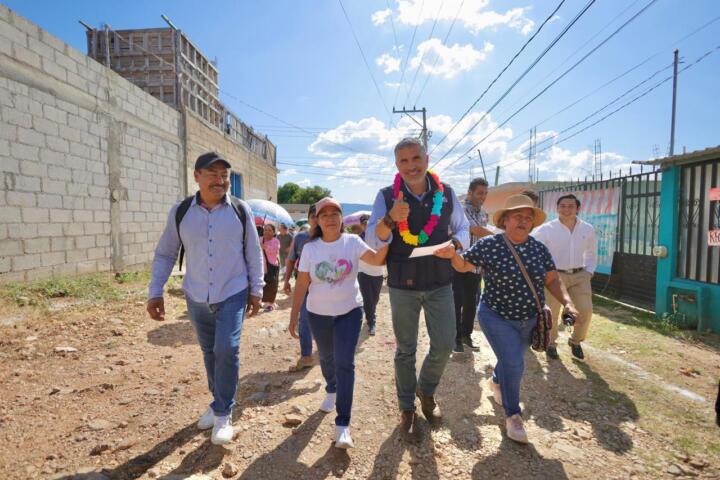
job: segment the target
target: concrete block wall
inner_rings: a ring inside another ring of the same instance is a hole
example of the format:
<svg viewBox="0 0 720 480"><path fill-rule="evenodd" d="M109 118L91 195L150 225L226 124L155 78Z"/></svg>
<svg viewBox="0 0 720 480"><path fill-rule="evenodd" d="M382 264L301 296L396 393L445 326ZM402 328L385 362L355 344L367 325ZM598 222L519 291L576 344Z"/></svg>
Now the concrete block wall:
<svg viewBox="0 0 720 480"><path fill-rule="evenodd" d="M185 157L180 136L181 116L178 112L0 4L0 200L0 281L29 280L50 276L111 270L119 271L149 262L171 205L186 193Z"/></svg>
<svg viewBox="0 0 720 480"><path fill-rule="evenodd" d="M194 181L192 169L195 161L200 154L213 150L224 156L231 163L233 171L242 174L243 180L244 199L256 198L277 201L277 175L278 171L268 160L233 141L225 134L207 125L203 119L189 110L185 112L185 129L187 141L186 145L188 170L187 175L189 192L197 191L197 185Z"/></svg>

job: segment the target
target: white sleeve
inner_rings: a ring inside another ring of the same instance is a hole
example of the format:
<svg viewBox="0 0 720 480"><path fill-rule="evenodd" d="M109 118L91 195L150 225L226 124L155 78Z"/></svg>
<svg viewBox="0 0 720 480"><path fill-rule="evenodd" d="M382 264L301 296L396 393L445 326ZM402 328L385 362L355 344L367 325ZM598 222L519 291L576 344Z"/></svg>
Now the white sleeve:
<svg viewBox="0 0 720 480"><path fill-rule="evenodd" d="M303 248L302 253L300 257L297 270L300 272L309 272L310 270L311 262L310 258L312 254L312 250L311 246L306 243Z"/></svg>
<svg viewBox="0 0 720 480"><path fill-rule="evenodd" d="M356 235L353 235L354 244L353 242L354 255L358 260L363 254L371 249L363 239Z"/></svg>

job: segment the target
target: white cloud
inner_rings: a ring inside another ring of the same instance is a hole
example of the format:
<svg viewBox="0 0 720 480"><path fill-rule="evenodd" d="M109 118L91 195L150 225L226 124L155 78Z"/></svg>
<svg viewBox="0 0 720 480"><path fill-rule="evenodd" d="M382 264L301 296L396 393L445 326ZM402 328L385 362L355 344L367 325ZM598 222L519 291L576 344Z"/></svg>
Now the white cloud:
<svg viewBox="0 0 720 480"><path fill-rule="evenodd" d="M422 68L422 73L437 76L442 76L447 79L451 79L459 73L470 70L480 62L485 60L494 47L492 43L486 42L481 50L476 50L470 43L463 46L456 44L450 47L442 44L441 40L432 38L418 45L417 52L410 62L411 68Z"/></svg>
<svg viewBox="0 0 720 480"><path fill-rule="evenodd" d="M298 173L296 169L292 168L288 168L290 169L281 169L281 172L279 172L283 175L288 175L288 176L297 174Z"/></svg>
<svg viewBox="0 0 720 480"><path fill-rule="evenodd" d="M402 86L402 83L396 82L389 82L385 81L384 84L389 88L398 88Z"/></svg>
<svg viewBox="0 0 720 480"><path fill-rule="evenodd" d="M293 182L302 187L307 187L311 185L312 185L313 182L308 178L305 178L305 179L295 182Z"/></svg>
<svg viewBox="0 0 720 480"><path fill-rule="evenodd" d="M417 125L406 117L399 119L395 127L390 127L380 120L372 117L353 121L347 121L319 135L309 147L309 151L324 158L314 162L314 168L326 169L326 176L317 177L313 184L320 184L328 188L342 201L371 204L379 187L390 184L396 171L393 158L393 149L396 143L411 131L417 131ZM517 142L510 127L496 129L499 123L489 115L482 119L484 112L472 112L451 132L439 148L431 154L430 162L432 166L453 144L458 143L452 153L435 166L441 178L460 192L466 190L469 177L483 175L476 149L469 150L482 139L480 147L489 180L493 180L496 165L501 165L500 182L528 181L527 147L530 141ZM588 149L579 150L565 149L549 141L538 146L540 150L552 146L539 153L536 163L542 180L570 180L591 175L593 155ZM428 117L428 127L432 134L430 148L449 132L456 120L446 115ZM630 165L626 158L614 152L603 152L603 171L607 173L611 169L616 172L620 168L626 171ZM557 135L554 130L537 131L537 142ZM481 119L478 125L469 135L464 136L467 130ZM458 158L469 149L468 157ZM527 136L523 130L519 135Z"/></svg>
<svg viewBox="0 0 720 480"><path fill-rule="evenodd" d="M393 72L399 72L400 68L401 60L402 59L394 57L387 53L383 53L380 57L377 57L375 61L378 66L384 67L384 73L389 74Z"/></svg>
<svg viewBox="0 0 720 480"><path fill-rule="evenodd" d="M372 23L377 26L384 24L391 15L393 11L389 8L374 12L371 17Z"/></svg>
<svg viewBox="0 0 720 480"><path fill-rule="evenodd" d="M525 36L531 32L535 24L532 20L527 17L526 13L531 7L521 7L508 10L504 13L500 13L493 10L487 10L490 0L397 0L397 18L399 23L411 26L421 25L426 22L433 22L437 16L438 21L452 21L456 16L471 33L476 34L483 30L503 26L517 30Z"/></svg>

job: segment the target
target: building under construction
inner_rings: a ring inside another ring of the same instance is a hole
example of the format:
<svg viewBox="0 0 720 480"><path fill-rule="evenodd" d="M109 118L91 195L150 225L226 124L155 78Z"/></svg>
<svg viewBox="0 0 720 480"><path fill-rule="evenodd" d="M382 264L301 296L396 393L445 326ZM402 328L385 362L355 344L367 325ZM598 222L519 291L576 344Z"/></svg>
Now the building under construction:
<svg viewBox="0 0 720 480"><path fill-rule="evenodd" d="M193 112L206 122L223 132L235 142L261 157L274 167L276 163L275 147L266 136L256 132L242 121L219 101L218 69L189 39L181 30L172 27L147 29L113 30L107 26L102 30L87 28L88 55L160 100L178 110L186 109Z"/></svg>

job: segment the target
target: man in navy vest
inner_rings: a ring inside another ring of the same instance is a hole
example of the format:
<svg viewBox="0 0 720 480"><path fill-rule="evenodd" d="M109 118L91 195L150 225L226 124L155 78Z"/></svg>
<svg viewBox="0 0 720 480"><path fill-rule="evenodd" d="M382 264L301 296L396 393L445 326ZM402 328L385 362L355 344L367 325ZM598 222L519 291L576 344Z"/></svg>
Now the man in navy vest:
<svg viewBox="0 0 720 480"><path fill-rule="evenodd" d="M395 360L396 386L403 430L412 433L415 420L415 395L420 399L422 413L432 423L442 417L434 395L455 343L456 331L453 295L451 284L454 270L449 262L433 255L409 258L415 246L435 246L451 240L457 248L467 248L469 244L469 225L462 207L451 187L439 181L438 177L428 171L428 156L422 143L416 138L404 138L394 148L395 162L398 172L394 184L379 191L375 200L365 237L369 245L375 249L389 244L387 260L388 280L393 327L397 345ZM418 377L415 368L420 309L423 309L430 342L430 348L423 363Z"/></svg>

